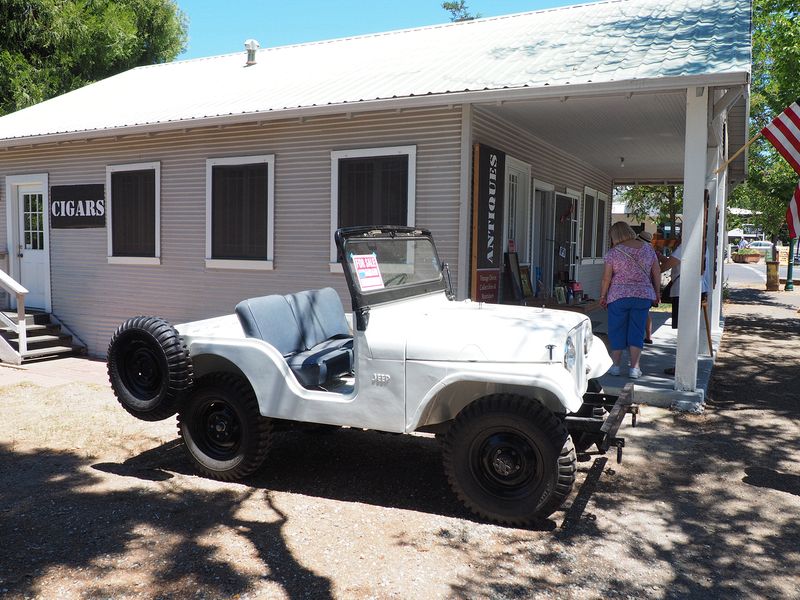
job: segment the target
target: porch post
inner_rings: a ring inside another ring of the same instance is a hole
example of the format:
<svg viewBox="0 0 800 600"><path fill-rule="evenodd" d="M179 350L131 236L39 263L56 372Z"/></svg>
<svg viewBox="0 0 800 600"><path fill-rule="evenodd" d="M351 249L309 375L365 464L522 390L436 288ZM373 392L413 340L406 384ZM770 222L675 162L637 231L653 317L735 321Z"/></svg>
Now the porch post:
<svg viewBox="0 0 800 600"><path fill-rule="evenodd" d="M472 199L471 195L472 185L472 104L461 104L461 148L460 167L459 226L458 259L456 293L458 300L469 298L469 280L471 269L470 263L472 238L470 224Z"/></svg>
<svg viewBox="0 0 800 600"><path fill-rule="evenodd" d="M719 210L719 221L718 225L716 253L717 259L717 280L713 292L713 302L710 306L710 316L712 333L721 333L722 297L724 275L724 254L727 247L727 221L726 217L728 185L728 171L726 167L717 177L717 184L716 203ZM721 149L722 154L719 160L724 160L727 155L727 149Z"/></svg>
<svg viewBox="0 0 800 600"><path fill-rule="evenodd" d="M707 186L709 198L708 207L708 219L705 232L706 240L706 245L702 248L703 256L708 258L706 266L707 274L702 276L708 280L710 288L707 295L707 307L710 329L713 330L712 316L716 301L713 268L714 270L714 257L716 249L715 237L716 233L715 221L718 198L718 178L712 172L718 165L718 148L708 148L707 157L707 165L710 171L706 175ZM705 320L701 310L699 329L699 344L700 352L709 355L713 354L713 348L709 348L707 338L705 326Z"/></svg>
<svg viewBox="0 0 800 600"><path fill-rule="evenodd" d="M687 89L686 106L683 215L682 228L682 250L680 274L680 296L675 377L675 389L679 391L695 391L697 380L697 364L699 345L701 276L701 262L703 258L703 212L706 171L708 132L708 87L693 87Z"/></svg>

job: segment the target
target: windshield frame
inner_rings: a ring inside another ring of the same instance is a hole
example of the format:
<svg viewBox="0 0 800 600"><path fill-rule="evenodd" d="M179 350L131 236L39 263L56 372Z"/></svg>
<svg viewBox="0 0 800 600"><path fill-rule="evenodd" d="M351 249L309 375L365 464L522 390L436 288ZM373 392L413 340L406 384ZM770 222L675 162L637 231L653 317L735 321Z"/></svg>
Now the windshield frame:
<svg viewBox="0 0 800 600"><path fill-rule="evenodd" d="M338 229L335 233L338 259L342 266L351 296L353 310L357 311L363 308L403 299L415 297L446 290L444 267L430 231L418 228L398 226L374 226L372 227L351 227ZM427 241L430 245L439 267L439 279L397 286L373 291L363 292L358 282L351 262L345 259L348 241L367 240L380 242L380 240L394 240L399 239Z"/></svg>

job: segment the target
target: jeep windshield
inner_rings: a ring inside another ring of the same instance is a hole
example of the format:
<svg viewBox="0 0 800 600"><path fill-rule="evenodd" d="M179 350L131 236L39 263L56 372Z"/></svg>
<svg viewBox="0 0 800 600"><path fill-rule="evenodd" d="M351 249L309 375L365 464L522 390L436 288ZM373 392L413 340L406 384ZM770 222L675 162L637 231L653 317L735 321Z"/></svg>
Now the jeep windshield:
<svg viewBox="0 0 800 600"><path fill-rule="evenodd" d="M398 299L445 289L441 264L430 233L424 230L403 227L363 228L340 229L336 234L336 240L352 297L360 299L360 306Z"/></svg>

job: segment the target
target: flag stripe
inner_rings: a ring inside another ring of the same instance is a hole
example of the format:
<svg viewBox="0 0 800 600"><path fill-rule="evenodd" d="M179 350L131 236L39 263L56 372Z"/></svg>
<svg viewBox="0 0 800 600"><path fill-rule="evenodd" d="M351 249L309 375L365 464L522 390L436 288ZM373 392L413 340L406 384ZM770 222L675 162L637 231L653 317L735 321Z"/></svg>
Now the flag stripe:
<svg viewBox="0 0 800 600"><path fill-rule="evenodd" d="M790 238L793 239L797 237L800 232L800 183L799 183L789 203L786 214L786 218L790 233Z"/></svg>
<svg viewBox="0 0 800 600"><path fill-rule="evenodd" d="M789 106L769 124L760 131L771 143L776 149L790 164L796 172L800 174L800 105L796 102Z"/></svg>
<svg viewBox="0 0 800 600"><path fill-rule="evenodd" d="M762 131L764 135L773 145L776 149L790 164L796 172L800 173L800 150L793 147L791 143L780 130L771 124Z"/></svg>
<svg viewBox="0 0 800 600"><path fill-rule="evenodd" d="M793 107L789 107L785 113L778 119L776 125L780 127L783 130L790 132L791 134L797 142L796 147L800 147L800 116L789 110Z"/></svg>

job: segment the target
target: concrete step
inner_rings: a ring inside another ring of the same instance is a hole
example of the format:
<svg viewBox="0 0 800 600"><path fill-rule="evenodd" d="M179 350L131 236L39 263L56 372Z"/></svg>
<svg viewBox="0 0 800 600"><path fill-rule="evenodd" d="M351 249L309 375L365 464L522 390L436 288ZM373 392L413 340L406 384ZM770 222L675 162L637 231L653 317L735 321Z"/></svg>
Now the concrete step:
<svg viewBox="0 0 800 600"><path fill-rule="evenodd" d="M52 356L62 356L67 354L71 354L75 351L72 346L51 346L53 347L40 348L27 351L23 356L23 362L33 359L39 359Z"/></svg>

